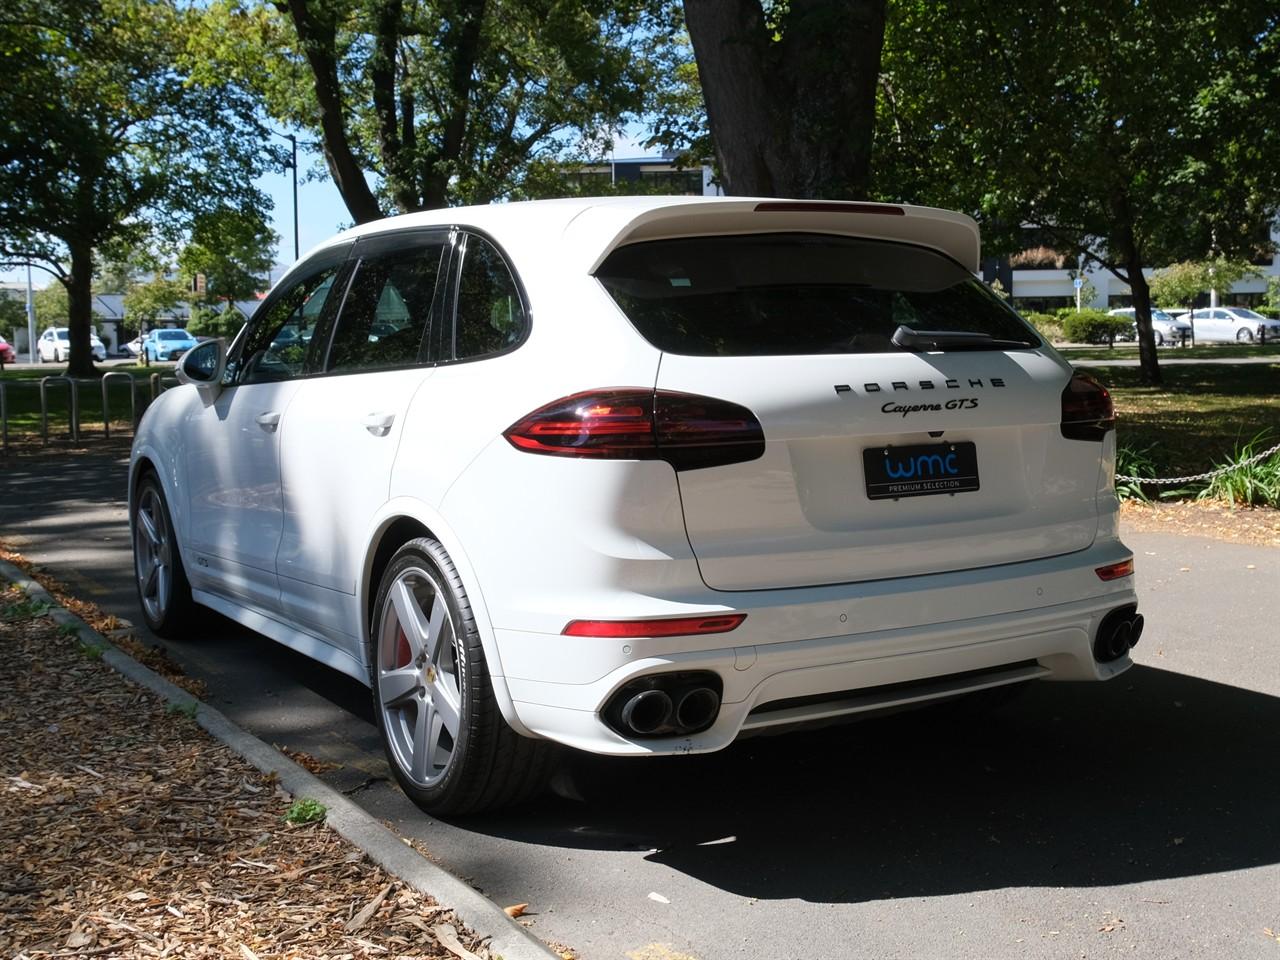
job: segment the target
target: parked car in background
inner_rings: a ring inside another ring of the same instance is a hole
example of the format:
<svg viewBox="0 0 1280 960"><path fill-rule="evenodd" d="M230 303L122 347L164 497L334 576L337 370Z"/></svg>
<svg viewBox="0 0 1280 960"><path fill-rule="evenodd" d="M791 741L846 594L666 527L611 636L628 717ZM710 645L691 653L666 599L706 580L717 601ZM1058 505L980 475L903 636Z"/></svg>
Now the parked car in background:
<svg viewBox="0 0 1280 960"><path fill-rule="evenodd" d="M149 405L132 446L129 498L137 593L146 623L161 636L182 636L210 608L371 686L373 712L393 773L410 799L432 812L470 813L530 796L548 770L547 741L613 756L685 755L723 749L738 737L1042 680L1104 681L1124 673L1141 631L1131 552L1119 539L1113 401L1103 385L1070 365L978 279L979 227L963 214L911 206L739 198L623 197L449 208L366 224L324 243L285 274L232 344L201 343L178 363L178 386Z"/></svg>
<svg viewBox="0 0 1280 960"><path fill-rule="evenodd" d="M47 328L37 340L37 358L39 363L52 362L63 363L69 358L70 348L70 340L69 329L64 327ZM90 333L90 343L93 359L100 362L106 360L106 348L95 332Z"/></svg>
<svg viewBox="0 0 1280 960"><path fill-rule="evenodd" d="M150 361L167 360L176 360L200 342L186 330L166 328L152 331L144 339L142 347L146 359Z"/></svg>
<svg viewBox="0 0 1280 960"><path fill-rule="evenodd" d="M3 336L0 336L0 363L9 364L17 363L17 357L16 352L12 346L7 342Z"/></svg>
<svg viewBox="0 0 1280 960"><path fill-rule="evenodd" d="M1151 317L1154 337L1157 346L1181 343L1184 333L1189 340L1193 328L1189 322L1177 319L1160 309L1152 308ZM1133 307L1113 309L1109 311L1109 315L1128 318L1134 322L1132 337L1136 339L1136 312Z"/></svg>
<svg viewBox="0 0 1280 960"><path fill-rule="evenodd" d="M140 356L145 335L141 334L124 344L122 348L122 353L135 358Z"/></svg>
<svg viewBox="0 0 1280 960"><path fill-rule="evenodd" d="M1193 323L1196 342L1229 342L1250 343L1262 339L1280 341L1280 320L1269 319L1249 309L1240 307L1216 307L1193 310L1188 317Z"/></svg>

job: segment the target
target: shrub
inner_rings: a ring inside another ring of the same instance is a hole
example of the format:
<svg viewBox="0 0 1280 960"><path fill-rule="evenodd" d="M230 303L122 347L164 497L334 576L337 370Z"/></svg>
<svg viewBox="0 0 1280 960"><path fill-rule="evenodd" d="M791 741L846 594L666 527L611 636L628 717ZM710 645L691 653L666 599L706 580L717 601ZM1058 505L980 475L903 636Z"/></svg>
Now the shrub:
<svg viewBox="0 0 1280 960"><path fill-rule="evenodd" d="M1032 325L1043 338L1050 341L1060 341L1064 339L1064 333L1062 324L1059 318L1051 314L1033 312L1024 315L1024 319Z"/></svg>
<svg viewBox="0 0 1280 960"><path fill-rule="evenodd" d="M1110 315L1102 310L1091 310L1071 311L1062 317L1063 331L1067 339L1072 342L1096 344L1108 344L1120 336L1129 332L1132 326L1132 321L1124 317Z"/></svg>
<svg viewBox="0 0 1280 960"><path fill-rule="evenodd" d="M1259 306L1252 308L1259 314L1270 319L1280 319L1280 307L1264 306Z"/></svg>
<svg viewBox="0 0 1280 960"><path fill-rule="evenodd" d="M1206 487L1198 494L1198 499L1219 499L1234 504L1258 506L1280 506L1280 451L1258 463L1246 464L1248 460L1274 444L1275 436L1268 431L1264 431L1236 449L1236 454L1223 466L1231 466L1228 471L1211 479Z"/></svg>

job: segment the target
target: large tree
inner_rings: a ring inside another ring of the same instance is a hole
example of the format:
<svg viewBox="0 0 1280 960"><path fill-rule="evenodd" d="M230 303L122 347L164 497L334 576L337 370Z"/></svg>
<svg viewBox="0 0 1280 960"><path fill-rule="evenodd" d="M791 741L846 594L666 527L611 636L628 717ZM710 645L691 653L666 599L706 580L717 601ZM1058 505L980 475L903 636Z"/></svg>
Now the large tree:
<svg viewBox="0 0 1280 960"><path fill-rule="evenodd" d="M1274 1L1244 0L1226 6L1183 0L1136 5L1129 0L1101 0L1068 8L1047 0L1017 0L995 7L980 0L898 0L892 9L884 54L876 184L880 196L963 208L982 217L987 244L1016 251L1024 228L1035 227L1041 242L1105 268L1130 287L1137 316L1143 379L1158 384L1160 376L1150 319L1150 292L1143 266L1216 256L1252 257L1268 244L1267 233L1280 201L1280 38Z"/></svg>
<svg viewBox="0 0 1280 960"><path fill-rule="evenodd" d="M695 54L711 133L725 190L729 194L808 198L861 198L867 193L876 102L876 89L885 25L885 0L684 0L684 11Z"/></svg>
<svg viewBox="0 0 1280 960"><path fill-rule="evenodd" d="M0 14L0 67L6 80L0 87L0 264L31 264L49 271L68 293L71 375L93 375L89 338L95 249L139 245L157 231L173 242L196 213L219 206L269 210L269 201L251 185L260 168L261 133L250 121L252 106L233 90L194 82L179 66L194 25L204 16L199 6L179 9L174 0L8 0Z"/></svg>
<svg viewBox="0 0 1280 960"><path fill-rule="evenodd" d="M327 169L355 222L461 202L487 202L516 190L531 163L604 151L613 130L644 108L654 73L645 46L670 31L657 0L612 3L605 0L214 0L209 9L210 35L203 51L206 71L235 79L262 99L266 112L282 125L309 132L320 145Z"/></svg>
<svg viewBox="0 0 1280 960"><path fill-rule="evenodd" d="M195 218L189 241L178 256L178 267L187 279L204 278L203 297L228 303L254 298L255 294L267 289L278 236L256 212L223 209Z"/></svg>

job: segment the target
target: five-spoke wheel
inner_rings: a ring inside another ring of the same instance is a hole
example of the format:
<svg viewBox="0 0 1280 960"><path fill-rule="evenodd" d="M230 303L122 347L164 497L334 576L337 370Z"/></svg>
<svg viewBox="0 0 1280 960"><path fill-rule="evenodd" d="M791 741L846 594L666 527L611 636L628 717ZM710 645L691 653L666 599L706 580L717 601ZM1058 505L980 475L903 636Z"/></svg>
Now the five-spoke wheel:
<svg viewBox="0 0 1280 960"><path fill-rule="evenodd" d="M154 473L147 472L140 480L134 498L131 520L137 593L144 617L149 627L160 636L171 636L181 628L189 625L192 602L189 587L176 541L174 530L161 485Z"/></svg>
<svg viewBox="0 0 1280 960"><path fill-rule="evenodd" d="M483 646L460 575L442 545L432 538L419 538L402 545L383 572L374 606L368 653L375 714L392 771L407 796L426 811L438 814L472 813L522 800L539 790L548 772L549 744L517 735L504 719L494 697Z"/></svg>

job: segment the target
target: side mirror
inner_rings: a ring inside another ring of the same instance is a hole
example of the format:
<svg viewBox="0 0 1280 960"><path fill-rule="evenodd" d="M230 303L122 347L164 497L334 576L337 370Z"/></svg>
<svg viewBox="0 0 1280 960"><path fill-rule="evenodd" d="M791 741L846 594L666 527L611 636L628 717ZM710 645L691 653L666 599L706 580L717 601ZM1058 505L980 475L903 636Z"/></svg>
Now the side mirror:
<svg viewBox="0 0 1280 960"><path fill-rule="evenodd" d="M204 403L209 404L215 400L221 391L221 382L226 363L225 343L221 338L202 343L184 354L176 369L176 376L180 384L190 384L196 387Z"/></svg>

